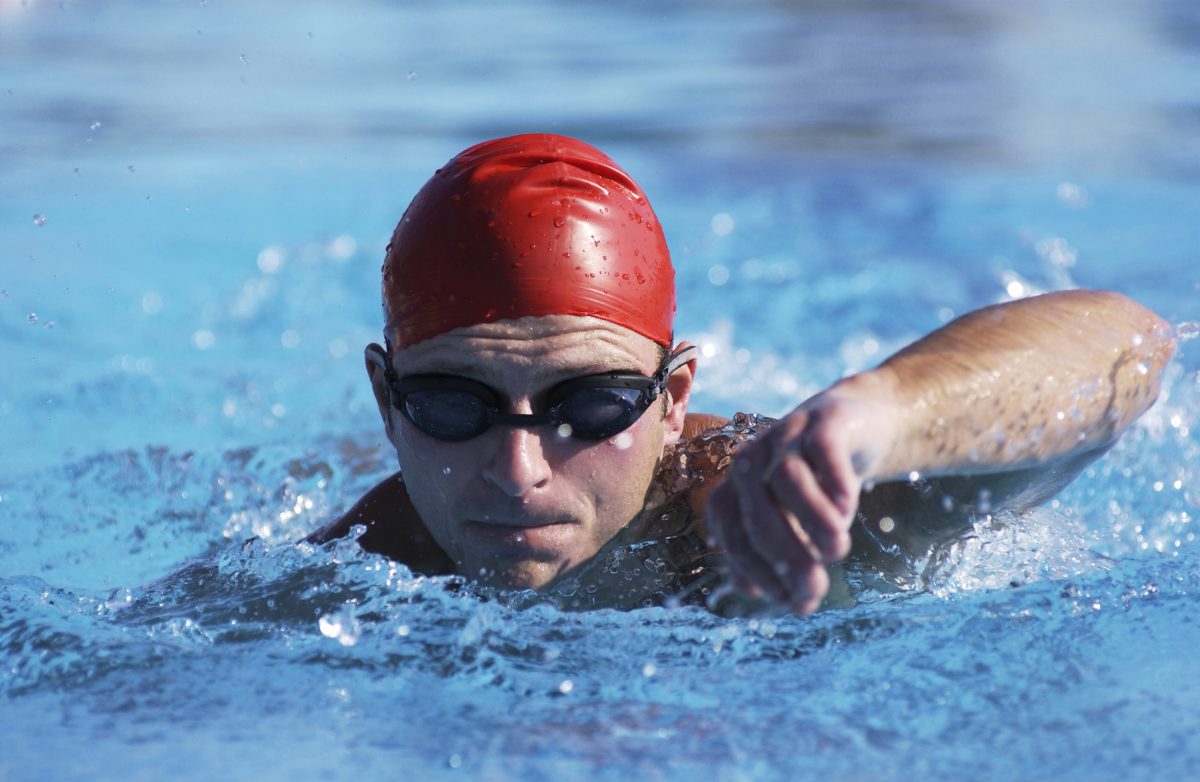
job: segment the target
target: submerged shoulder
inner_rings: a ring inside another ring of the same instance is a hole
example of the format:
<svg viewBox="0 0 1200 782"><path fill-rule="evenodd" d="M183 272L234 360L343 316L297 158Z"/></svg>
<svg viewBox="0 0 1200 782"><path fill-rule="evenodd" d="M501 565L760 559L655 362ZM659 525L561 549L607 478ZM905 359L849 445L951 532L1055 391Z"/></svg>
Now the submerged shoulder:
<svg viewBox="0 0 1200 782"><path fill-rule="evenodd" d="M417 513L400 474L398 472L374 486L340 518L309 536L308 542L320 544L351 534L355 527L365 527L365 532L359 536L358 542L366 550L382 554L425 574L453 573L453 564L433 539Z"/></svg>
<svg viewBox="0 0 1200 782"><path fill-rule="evenodd" d="M774 423L774 419L755 414L738 412L731 419L709 414L688 414L682 436L677 444L665 455L659 471L658 482L668 501L685 502L696 519L702 518L708 495L721 481L733 457L742 445L764 432Z"/></svg>

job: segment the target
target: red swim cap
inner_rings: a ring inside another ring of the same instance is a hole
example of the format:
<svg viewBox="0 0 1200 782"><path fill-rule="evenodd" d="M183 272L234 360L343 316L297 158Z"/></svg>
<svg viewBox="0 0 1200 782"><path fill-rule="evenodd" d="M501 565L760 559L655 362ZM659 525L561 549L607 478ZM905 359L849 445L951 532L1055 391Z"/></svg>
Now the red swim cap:
<svg viewBox="0 0 1200 782"><path fill-rule="evenodd" d="M506 319L557 314L592 316L626 327L669 349L675 308L674 274L665 237L649 203L634 180L602 152L579 141L558 135L528 134L484 142L461 153L434 174L412 201L394 232L383 267L383 301L388 333L397 347L405 347L455 328Z"/></svg>

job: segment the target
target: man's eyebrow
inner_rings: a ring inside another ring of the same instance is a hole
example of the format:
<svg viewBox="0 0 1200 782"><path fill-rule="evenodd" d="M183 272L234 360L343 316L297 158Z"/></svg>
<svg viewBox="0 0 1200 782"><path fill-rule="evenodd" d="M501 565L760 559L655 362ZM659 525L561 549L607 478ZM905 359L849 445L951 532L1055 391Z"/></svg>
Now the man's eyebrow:
<svg viewBox="0 0 1200 782"><path fill-rule="evenodd" d="M573 377L614 372L642 373L629 359L614 358L610 360L576 365L568 365L554 368L543 366L530 370L530 376L536 378L568 379ZM436 359L414 372L399 372L400 375L415 374L435 374L454 375L477 379L486 376L483 362L468 363L451 359Z"/></svg>

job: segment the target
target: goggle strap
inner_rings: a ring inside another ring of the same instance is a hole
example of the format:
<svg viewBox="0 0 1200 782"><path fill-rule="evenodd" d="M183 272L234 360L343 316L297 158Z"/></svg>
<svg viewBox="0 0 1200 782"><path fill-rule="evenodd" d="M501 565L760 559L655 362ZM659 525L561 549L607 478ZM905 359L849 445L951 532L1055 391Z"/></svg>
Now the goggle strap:
<svg viewBox="0 0 1200 782"><path fill-rule="evenodd" d="M670 356L661 368L653 377L656 395L664 389L668 377L684 365L697 358L699 354L699 348L693 345L689 345L678 350Z"/></svg>

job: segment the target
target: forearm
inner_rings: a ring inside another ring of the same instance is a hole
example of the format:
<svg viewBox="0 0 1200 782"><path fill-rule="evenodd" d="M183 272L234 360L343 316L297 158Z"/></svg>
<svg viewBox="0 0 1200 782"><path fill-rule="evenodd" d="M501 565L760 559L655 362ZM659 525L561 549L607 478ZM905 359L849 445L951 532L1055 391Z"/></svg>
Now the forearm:
<svg viewBox="0 0 1200 782"><path fill-rule="evenodd" d="M915 471L923 475L973 474L1021 469L1107 448L1157 397L1162 370L1175 349L1169 326L1156 315L1119 294L1087 291L1068 291L997 305L968 314L897 353L877 369L843 380L824 393L842 398L883 404L891 411L878 442L864 446L864 476L877 481L902 478Z"/></svg>

